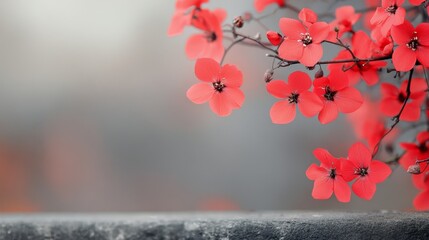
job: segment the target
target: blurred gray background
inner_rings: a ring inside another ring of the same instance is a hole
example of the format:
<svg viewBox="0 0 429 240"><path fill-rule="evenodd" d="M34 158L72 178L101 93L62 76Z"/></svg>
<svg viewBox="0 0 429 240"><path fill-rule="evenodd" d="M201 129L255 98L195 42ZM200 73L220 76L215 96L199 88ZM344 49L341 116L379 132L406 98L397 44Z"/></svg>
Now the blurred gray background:
<svg viewBox="0 0 429 240"><path fill-rule="evenodd" d="M266 93L262 76L271 63L265 56L266 51L245 47L235 47L225 61L237 65L244 73L245 106L228 117L222 119L211 112L208 105L195 105L185 97L186 90L197 81L193 73L194 61L187 59L184 50L186 39L194 30L188 29L181 36L169 38L166 34L174 9L174 0L1 0L0 5L0 211L177 211L237 209L248 210L328 209L345 210L390 209L410 209L415 192L408 175L398 168L389 180L379 185L375 197L369 202L353 197L350 204L342 204L333 199L322 201L313 200L311 196L312 182L306 178L305 172L310 163L317 163L311 152L316 147L328 148L335 156L345 155L354 138L353 132L342 117L330 125L323 126L318 123L317 118L309 119L300 116L290 125L273 125L269 117L269 109L276 100ZM213 0L206 6L210 8L222 7L228 11L227 23L248 9L253 13L253 0ZM264 22L277 31L277 19L282 16L297 17L292 12L280 11L274 21ZM311 3L314 1L290 1L316 9L326 8L326 3ZM256 24L241 30L250 36L265 31ZM275 77L287 79L289 71L284 71Z"/></svg>

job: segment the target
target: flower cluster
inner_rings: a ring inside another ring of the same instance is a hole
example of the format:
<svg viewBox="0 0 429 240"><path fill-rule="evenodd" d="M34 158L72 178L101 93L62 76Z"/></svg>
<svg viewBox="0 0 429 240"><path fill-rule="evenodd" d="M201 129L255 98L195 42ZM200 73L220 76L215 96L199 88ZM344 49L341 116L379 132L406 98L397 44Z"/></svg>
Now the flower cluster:
<svg viewBox="0 0 429 240"><path fill-rule="evenodd" d="M242 91L243 74L235 65L223 63L231 47L240 44L260 48L272 62L272 67L266 71L263 78L268 94L277 99L268 113L273 124L291 124L297 117L297 108L304 117L317 117L320 124L329 124L335 121L340 114L346 114L358 141L350 147L347 159L333 157L327 150L320 148L314 150L314 155L321 165L311 164L305 175L314 182L312 196L316 199L329 199L333 193L340 202L349 202L353 191L361 199L370 200L376 192L376 184L383 182L391 173L391 165L399 164L412 175L413 184L420 190L414 201L415 209L429 210L429 107L428 83L429 79L429 0L365 0L366 8L358 9L339 1L334 1L335 8L323 13L307 8L300 9L294 6L292 0L252 0L256 11L260 16L246 12L231 19L230 23L225 23L226 11L222 9L211 10L203 7L210 0L176 0L175 12L167 34L173 36L182 33L184 28L192 28L197 32L188 38L185 48L186 55L195 61L195 76L200 82L192 86L186 94L189 100L197 104L209 103L211 110L219 116L227 116L243 105L245 97ZM245 33L246 26L255 23L266 32L265 36ZM275 19L276 26L266 26L263 19L277 17L280 10L286 12L279 19ZM337 49L333 58L326 54L328 47ZM293 65L299 65L308 70L291 70ZM376 156L384 161L373 160ZM231 41L226 46L224 41ZM308 71L315 71L313 76Z"/></svg>

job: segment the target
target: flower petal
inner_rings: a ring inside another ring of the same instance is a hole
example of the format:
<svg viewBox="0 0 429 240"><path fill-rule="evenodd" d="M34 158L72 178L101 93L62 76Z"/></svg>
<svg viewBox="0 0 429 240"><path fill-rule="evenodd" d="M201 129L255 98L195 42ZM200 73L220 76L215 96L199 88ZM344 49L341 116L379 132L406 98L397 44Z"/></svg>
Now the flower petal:
<svg viewBox="0 0 429 240"><path fill-rule="evenodd" d="M313 44L316 43L320 43L326 39L330 31L330 26L325 22L316 22L309 27L309 31L310 35L312 38Z"/></svg>
<svg viewBox="0 0 429 240"><path fill-rule="evenodd" d="M189 88L186 94L188 99L194 103L198 104L202 104L210 100L213 95L215 91L213 87L206 83L198 83Z"/></svg>
<svg viewBox="0 0 429 240"><path fill-rule="evenodd" d="M420 44L425 46L429 46L429 23L420 23L416 28L416 29L418 40Z"/></svg>
<svg viewBox="0 0 429 240"><path fill-rule="evenodd" d="M304 46L302 57L298 60L304 65L310 67L314 66L322 57L323 55L323 48L321 44L313 43L309 45L305 47Z"/></svg>
<svg viewBox="0 0 429 240"><path fill-rule="evenodd" d="M372 158L371 152L369 150L365 145L359 142L357 142L351 146L349 150L348 155L349 160L353 162L357 167L365 168L369 168Z"/></svg>
<svg viewBox="0 0 429 240"><path fill-rule="evenodd" d="M220 116L224 117L230 115L232 111L232 109L231 105L227 100L227 99L224 94L217 92L215 92L212 97L209 103L210 103L210 106L213 112Z"/></svg>
<svg viewBox="0 0 429 240"><path fill-rule="evenodd" d="M425 210L429 210L429 190L425 190L427 191L423 191L418 194L413 201L413 203L414 207L418 210L425 211Z"/></svg>
<svg viewBox="0 0 429 240"><path fill-rule="evenodd" d="M315 115L320 112L323 107L323 103L321 100L315 93L307 91L305 91L301 93L300 92L298 106L302 114L307 117L311 117Z"/></svg>
<svg viewBox="0 0 429 240"><path fill-rule="evenodd" d="M223 66L222 65L220 72L220 79L222 79L222 82L228 87L239 87L241 86L243 81L243 77L242 73L236 66L227 64Z"/></svg>
<svg viewBox="0 0 429 240"><path fill-rule="evenodd" d="M288 97L291 93L291 90L288 84L285 82L281 80L271 80L266 86L268 92L275 97L280 99L284 99Z"/></svg>
<svg viewBox="0 0 429 240"><path fill-rule="evenodd" d="M311 79L307 73L300 71L296 71L292 73L291 73L288 78L288 83L291 90L292 91L299 93L300 93L307 90L311 87L312 81L311 83Z"/></svg>
<svg viewBox="0 0 429 240"><path fill-rule="evenodd" d="M371 181L368 177L359 177L354 183L352 186L352 189L353 191L357 196L366 200L371 200L374 195L376 191L376 184Z"/></svg>
<svg viewBox="0 0 429 240"><path fill-rule="evenodd" d="M279 27L282 32L287 38L295 40L301 39L301 33L306 33L307 31L304 26L300 21L290 18L281 18L279 21Z"/></svg>
<svg viewBox="0 0 429 240"><path fill-rule="evenodd" d="M425 67L429 67L429 46L419 46L416 52L418 61Z"/></svg>
<svg viewBox="0 0 429 240"><path fill-rule="evenodd" d="M372 182L377 183L378 183L382 182L388 178L388 177L392 172L391 168L385 163L377 160L373 160L371 163L368 176Z"/></svg>
<svg viewBox="0 0 429 240"><path fill-rule="evenodd" d="M243 93L239 88L235 88L225 87L222 92L221 95L223 95L225 99L232 108L235 109L241 108L242 104L244 103L245 97Z"/></svg>
<svg viewBox="0 0 429 240"><path fill-rule="evenodd" d="M312 193L312 197L315 199L328 199L332 196L334 185L334 180L328 177L324 177L326 178L319 178L315 180L313 189Z"/></svg>
<svg viewBox="0 0 429 240"><path fill-rule="evenodd" d="M349 185L347 183L341 176L337 176L334 181L334 192L337 199L341 202L349 202L351 197L351 189Z"/></svg>
<svg viewBox="0 0 429 240"><path fill-rule="evenodd" d="M325 124L329 123L333 121L337 118L338 114L338 108L336 104L332 101L325 101L324 107L323 108L320 112L318 116L318 121L319 119L320 123Z"/></svg>
<svg viewBox="0 0 429 240"><path fill-rule="evenodd" d="M404 21L404 23L400 25L396 26L393 26L391 30L391 34L393 39L397 44L402 45L407 44L413 36L414 30L414 28L412 24L408 21Z"/></svg>
<svg viewBox="0 0 429 240"><path fill-rule="evenodd" d="M360 92L356 89L351 87L349 87L337 92L335 96L335 102L338 107L339 111L345 113L350 113L355 111L358 110L363 103L363 99Z"/></svg>
<svg viewBox="0 0 429 240"><path fill-rule="evenodd" d="M270 116L273 123L278 124L287 124L293 121L296 115L296 104L291 104L286 100L277 102L271 107L270 112Z"/></svg>
<svg viewBox="0 0 429 240"><path fill-rule="evenodd" d="M338 159L334 158L326 149L320 148L318 148L313 151L313 155L326 167L330 168L331 167L335 167L338 161Z"/></svg>
<svg viewBox="0 0 429 240"><path fill-rule="evenodd" d="M306 169L306 174L307 178L311 180L315 180L322 177L328 176L328 173L326 169L322 167L320 167L315 164L311 164L307 170Z"/></svg>
<svg viewBox="0 0 429 240"><path fill-rule="evenodd" d="M279 54L279 55L282 59L291 60L298 60L302 57L304 49L303 44L297 41L298 40L284 39L278 50Z"/></svg>
<svg viewBox="0 0 429 240"><path fill-rule="evenodd" d="M220 69L221 69L219 63L212 59L208 58L202 58L197 60L195 64L195 73L196 77L202 81L208 82L212 82L216 81L219 75Z"/></svg>
<svg viewBox="0 0 429 240"><path fill-rule="evenodd" d="M397 71L401 71L405 72L411 70L414 66L416 62L417 58L417 53L413 51L409 48L404 45L401 45L397 47L393 53L392 57L392 61L394 66Z"/></svg>
<svg viewBox="0 0 429 240"><path fill-rule="evenodd" d="M193 35L187 40L185 48L185 51L189 59L194 59L198 58L202 56L206 50L208 45L208 42L204 34L196 34L194 35Z"/></svg>

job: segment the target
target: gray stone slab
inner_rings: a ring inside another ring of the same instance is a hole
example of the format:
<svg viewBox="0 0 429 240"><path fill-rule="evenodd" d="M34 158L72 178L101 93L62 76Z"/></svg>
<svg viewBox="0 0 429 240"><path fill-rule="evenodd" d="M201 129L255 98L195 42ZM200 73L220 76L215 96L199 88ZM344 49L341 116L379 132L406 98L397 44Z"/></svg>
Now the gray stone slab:
<svg viewBox="0 0 429 240"><path fill-rule="evenodd" d="M429 213L380 211L369 213L319 212L275 212L253 213L216 213L134 214L90 214L8 215L0 215L0 240L22 240L26 239L41 240L61 239L66 240L92 239L96 240L113 239L117 240L156 239L172 240L177 239L218 239L222 240L239 239L257 240L262 239L402 239L429 239Z"/></svg>

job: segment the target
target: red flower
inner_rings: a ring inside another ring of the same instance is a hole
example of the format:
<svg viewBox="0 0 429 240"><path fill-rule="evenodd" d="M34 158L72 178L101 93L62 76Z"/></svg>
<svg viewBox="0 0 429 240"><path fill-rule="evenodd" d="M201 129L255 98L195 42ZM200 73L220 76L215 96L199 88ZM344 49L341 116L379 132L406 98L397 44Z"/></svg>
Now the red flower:
<svg viewBox="0 0 429 240"><path fill-rule="evenodd" d="M343 162L343 178L347 181L351 181L354 179L356 179L352 186L353 192L358 196L366 200L370 200L374 195L376 191L376 184L382 182L390 175L392 171L388 165L380 161L376 160L372 160L371 153L367 147L361 143L356 143L351 146L348 155L348 161Z"/></svg>
<svg viewBox="0 0 429 240"><path fill-rule="evenodd" d="M371 61L373 62L364 61L355 63L337 64L331 64L328 66L331 71L335 70L340 71L344 68L347 69L346 73L349 78L351 86L355 84L362 78L368 85L375 85L379 80L378 68L379 69L387 65L387 63L383 61ZM367 34L362 31L357 31L354 35L352 39L352 45L351 50L357 58L362 59L372 58L372 53L370 50L374 44ZM345 50L339 52L339 53L335 60L349 59L353 58L349 51Z"/></svg>
<svg viewBox="0 0 429 240"><path fill-rule="evenodd" d="M382 0L382 6L377 8L371 20L371 24L376 25L381 28L381 32L383 36L387 36L392 26L398 26L404 22L406 13L405 9L401 7L404 1L405 0Z"/></svg>
<svg viewBox="0 0 429 240"><path fill-rule="evenodd" d="M204 58L212 58L218 61L223 57L224 49L222 41L223 37L223 33L221 27L221 23L226 16L225 11L221 10L211 12L207 10L201 10L196 16L197 18L193 24L205 32L197 34L191 36L188 40L186 44L186 52L187 56L191 59Z"/></svg>
<svg viewBox="0 0 429 240"><path fill-rule="evenodd" d="M351 190L347 182L343 179L342 174L341 163L346 160L334 158L328 151L324 149L319 148L314 150L313 155L321 162L320 166L313 164L307 169L306 174L307 178L314 181L314 185L312 193L313 198L318 199L329 199L334 192L335 195L340 202L349 202L351 195Z"/></svg>
<svg viewBox="0 0 429 240"><path fill-rule="evenodd" d="M323 48L321 43L327 38L330 28L328 24L324 22L316 22L307 28L304 24L297 20L289 18L281 18L279 22L279 26L286 38L280 46L278 51L281 58L289 60L297 60L304 65L312 67L323 57Z"/></svg>
<svg viewBox="0 0 429 240"><path fill-rule="evenodd" d="M381 112L387 116L392 117L396 116L400 111L405 101L406 97L406 91L408 80L402 82L399 90L395 85L388 83L381 83L381 90L382 98L381 102L380 107ZM420 119L421 106L424 99L426 88L427 90L427 85L425 80L421 78L413 78L411 84L410 89L411 93L410 97L400 117L400 120L407 121L415 121Z"/></svg>
<svg viewBox="0 0 429 240"><path fill-rule="evenodd" d="M296 113L296 104L304 116L310 117L315 115L322 109L323 103L317 95L309 91L311 84L311 79L305 72L296 71L289 75L288 84L281 80L276 80L270 81L267 85L267 91L276 98L283 99L273 105L270 111L270 115L273 123L280 124L287 124L294 120Z"/></svg>
<svg viewBox="0 0 429 240"><path fill-rule="evenodd" d="M429 210L429 172L427 169L427 165L423 168L426 169L426 170L419 174L413 174L413 182L417 189L421 190L418 195L414 198L413 204L416 210Z"/></svg>
<svg viewBox="0 0 429 240"><path fill-rule="evenodd" d="M392 28L392 36L394 41L399 45L393 53L392 60L394 66L397 71L408 71L412 69L416 63L417 59L424 67L429 67L429 23L421 23L415 29L410 22L406 21L402 25Z"/></svg>
<svg viewBox="0 0 429 240"><path fill-rule="evenodd" d="M320 78L314 80L314 92L321 98L324 103L323 107L318 116L319 121L323 124L326 124L336 119L338 115L338 112L346 113L350 113L355 111L362 105L363 101L361 94L358 90L349 86L348 78L344 72L340 70L331 72L329 76Z"/></svg>
<svg viewBox="0 0 429 240"><path fill-rule="evenodd" d="M202 81L202 83L198 83L192 86L187 92L188 99L197 104L202 104L208 101L213 112L220 116L226 116L230 115L233 109L237 109L241 107L244 101L245 97L241 90L239 89L242 84L243 78L241 71L232 65L228 65L220 66L218 62L217 62L212 59L204 58L196 60L195 69L195 74L198 79Z"/></svg>
<svg viewBox="0 0 429 240"><path fill-rule="evenodd" d="M400 158L399 162L404 169L407 170L410 165L414 165L417 159L418 160L423 160L429 158L429 132L425 131L424 132L420 132L416 137L417 143L401 142L400 145L405 151L404 155ZM421 169L423 169L426 163L421 163Z"/></svg>
<svg viewBox="0 0 429 240"><path fill-rule="evenodd" d="M413 202L414 208L418 210L423 211L429 210L429 189L425 189L427 190L422 191L414 198Z"/></svg>
<svg viewBox="0 0 429 240"><path fill-rule="evenodd" d="M168 36L172 36L177 35L183 32L183 30L187 25L191 25L192 20L194 15L201 6L204 3L209 1L207 0L177 0L176 3L175 9L176 7L176 9L169 27L168 32L167 31ZM189 10L192 6L193 9Z"/></svg>
<svg viewBox="0 0 429 240"><path fill-rule="evenodd" d="M255 8L258 12L262 12L267 6L272 4L276 4L280 7L284 7L285 5L285 0L255 0L254 5Z"/></svg>
<svg viewBox="0 0 429 240"><path fill-rule="evenodd" d="M331 30L338 29L338 37L342 37L344 33L353 31L352 27L359 19L361 15L362 14L356 13L355 14L355 10L353 6L343 6L337 8L335 13L336 19L331 22L330 23ZM335 31L331 31L331 32L328 38L330 41L334 41L336 42L337 33Z"/></svg>

